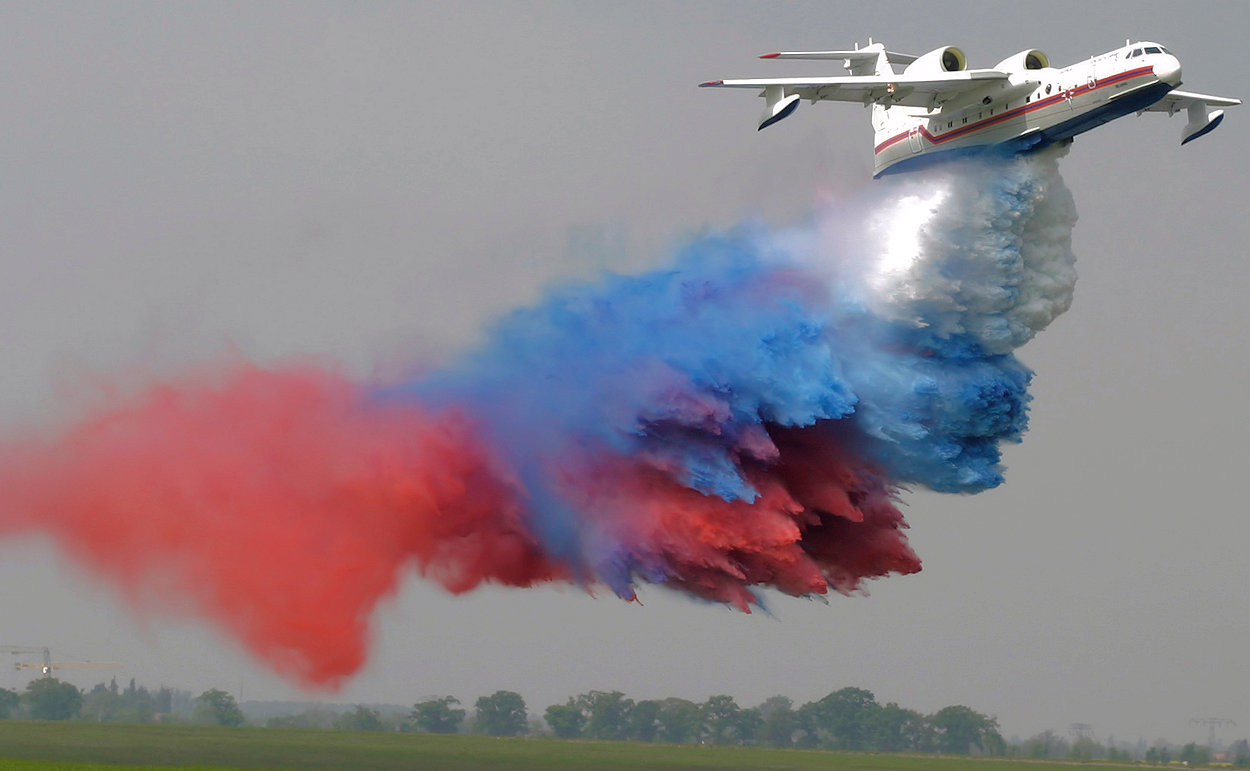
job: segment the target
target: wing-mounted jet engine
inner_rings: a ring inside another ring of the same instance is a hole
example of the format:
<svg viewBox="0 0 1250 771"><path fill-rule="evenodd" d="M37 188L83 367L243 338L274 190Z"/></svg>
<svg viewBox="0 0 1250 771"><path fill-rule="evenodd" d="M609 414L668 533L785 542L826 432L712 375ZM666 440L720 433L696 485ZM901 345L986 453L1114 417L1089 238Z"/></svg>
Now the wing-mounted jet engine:
<svg viewBox="0 0 1250 771"><path fill-rule="evenodd" d="M967 69L967 60L965 55L959 48L952 46L944 46L933 50L919 57L913 62L906 66L904 70L904 74L915 75L962 71Z"/></svg>
<svg viewBox="0 0 1250 771"><path fill-rule="evenodd" d="M994 69L1010 73L1031 70L1040 70L1050 68L1050 60L1045 53L1037 49L1028 49L1010 56L997 64Z"/></svg>

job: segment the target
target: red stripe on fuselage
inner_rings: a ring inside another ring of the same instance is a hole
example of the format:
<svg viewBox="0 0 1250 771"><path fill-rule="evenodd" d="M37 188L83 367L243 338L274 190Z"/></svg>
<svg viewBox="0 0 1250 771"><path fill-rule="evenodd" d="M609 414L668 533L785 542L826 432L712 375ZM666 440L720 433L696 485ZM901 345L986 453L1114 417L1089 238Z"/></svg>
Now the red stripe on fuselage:
<svg viewBox="0 0 1250 771"><path fill-rule="evenodd" d="M964 137L974 132L1027 113L1057 104L1061 100L1068 99L1131 79L1153 73L1153 67L1142 67L1096 81L1093 86L1088 83L1056 94L1040 101L1031 103L938 136L931 134L923 124L887 139L875 148L874 154L878 154L884 150L918 131L932 144L936 145L954 139Z"/></svg>

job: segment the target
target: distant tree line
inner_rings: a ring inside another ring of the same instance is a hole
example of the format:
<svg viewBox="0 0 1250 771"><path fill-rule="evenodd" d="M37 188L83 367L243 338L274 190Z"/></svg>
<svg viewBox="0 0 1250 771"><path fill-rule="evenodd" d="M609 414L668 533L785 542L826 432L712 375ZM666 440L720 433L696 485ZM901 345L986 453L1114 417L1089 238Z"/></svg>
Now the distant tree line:
<svg viewBox="0 0 1250 771"><path fill-rule="evenodd" d="M387 730L453 733L464 731L503 737L550 733L558 737L679 743L754 744L860 750L1003 754L1006 749L995 719L963 706L950 706L928 716L892 703L880 705L869 690L845 688L797 708L788 697L775 696L754 707L740 707L732 696L716 695L701 703L679 698L635 701L619 691L591 691L546 708L541 718L531 719L522 695L504 689L475 700L471 716L456 698L448 696L417 702L408 714L386 715L363 705L344 713L317 706L302 713L268 719L266 726L370 731ZM132 682L124 689L113 681L84 692L55 678L47 677L32 681L23 694L0 689L0 719L18 717L48 720L80 719L98 721L151 722L159 718L229 726L245 724L244 714L230 693L211 688L192 700L189 693L163 688L153 692Z"/></svg>
<svg viewBox="0 0 1250 771"><path fill-rule="evenodd" d="M411 711L386 712L363 705L344 711L317 705L301 713L269 718L265 726L367 731L467 732L497 736L552 735L567 739L774 746L868 751L998 755L1042 759L1141 761L1154 764L1185 763L1194 768L1216 762L1209 748L1192 743L1177 748L1160 739L1143 751L1144 741L1136 751L1081 736L1070 741L1051 730L1010 745L1001 737L996 719L959 704L926 715L891 702L880 705L870 691L849 686L798 707L786 696L774 696L753 707L741 707L731 695L715 695L701 703L675 697L635 701L619 691L590 691L545 708L541 717L530 715L522 695L505 689L475 700L471 714L454 696L431 698L414 704ZM233 726L246 724L245 715L231 694L213 688L192 699L191 693L162 687L153 692L133 682L121 689L115 680L84 691L50 676L31 681L22 693L0 688L0 719L81 720L145 723L157 720ZM1244 738L1230 745L1216 764L1250 768L1250 744Z"/></svg>
<svg viewBox="0 0 1250 771"><path fill-rule="evenodd" d="M181 719L181 715L190 713L194 703L189 692L163 687L153 691L137 684L133 678L124 689L114 679L107 684L101 682L87 692L54 677L43 677L32 680L21 693L0 687L0 719L66 720L73 719L103 722L148 723L163 719Z"/></svg>
<svg viewBox="0 0 1250 771"><path fill-rule="evenodd" d="M543 719L546 729L558 737L652 742L790 746L853 750L1004 754L1006 749L995 719L963 706L949 706L928 716L893 703L879 704L871 692L860 688L844 688L797 708L788 697L775 696L754 707L741 707L731 695L716 695L701 703L679 698L635 701L619 691L591 691L545 709ZM531 725L522 696L509 690L478 699L468 729L477 733L505 736L521 735L543 729L543 724ZM455 698L445 697L415 704L411 717L415 730L446 733L460 730L467 716Z"/></svg>
<svg viewBox="0 0 1250 771"><path fill-rule="evenodd" d="M1078 736L1070 741L1052 730L1047 730L1017 744L1008 746L1007 755L1020 758L1082 761L1101 760L1126 763L1143 761L1147 764L1196 767L1212 766L1250 768L1250 743L1245 739L1236 740L1221 753L1213 753L1211 748L1193 742L1177 747L1162 739L1157 740L1147 748L1143 741L1136 750L1125 746L1118 746L1112 738L1103 744L1088 736Z"/></svg>

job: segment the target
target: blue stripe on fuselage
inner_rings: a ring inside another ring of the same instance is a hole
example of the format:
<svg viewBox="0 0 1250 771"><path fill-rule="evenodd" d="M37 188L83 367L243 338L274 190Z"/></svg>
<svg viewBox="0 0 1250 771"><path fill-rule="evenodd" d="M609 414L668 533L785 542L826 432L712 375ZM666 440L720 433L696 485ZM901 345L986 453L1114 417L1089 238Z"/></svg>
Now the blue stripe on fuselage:
<svg viewBox="0 0 1250 771"><path fill-rule="evenodd" d="M995 144L933 151L897 161L873 177L913 170L939 162L972 156L1025 153L1041 149L1059 141L1066 140L1118 118L1143 109L1158 101L1175 87L1165 83L1156 83L1128 93L1074 118L1051 127ZM1213 125L1202 133L1213 130Z"/></svg>
<svg viewBox="0 0 1250 771"><path fill-rule="evenodd" d="M1102 125L1115 119L1143 109L1157 102L1173 89L1171 84L1160 82L1125 94L1079 116L1044 130L1040 132L1051 142L1069 138Z"/></svg>

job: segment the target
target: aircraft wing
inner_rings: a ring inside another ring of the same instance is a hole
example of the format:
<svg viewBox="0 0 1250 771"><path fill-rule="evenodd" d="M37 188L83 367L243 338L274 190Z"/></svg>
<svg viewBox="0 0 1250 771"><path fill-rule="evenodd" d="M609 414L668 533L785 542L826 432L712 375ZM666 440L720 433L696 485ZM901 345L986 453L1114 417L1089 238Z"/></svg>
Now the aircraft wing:
<svg viewBox="0 0 1250 771"><path fill-rule="evenodd" d="M1146 111L1154 111L1167 112L1171 115L1182 109L1187 109L1190 104L1198 102L1211 106L1234 106L1242 104L1242 100L1234 98L1220 97L1177 90L1173 90L1157 102L1146 108Z"/></svg>
<svg viewBox="0 0 1250 771"><path fill-rule="evenodd" d="M1143 110L1143 112L1166 112L1170 116L1181 110L1187 111L1188 122L1182 129L1182 145L1204 135L1215 129L1223 119L1223 110L1210 110L1211 107L1237 106L1243 103L1240 99L1208 95L1176 90L1172 90L1161 99Z"/></svg>
<svg viewBox="0 0 1250 771"><path fill-rule="evenodd" d="M762 90L765 97L770 99L775 94L796 95L801 99L812 101L831 100L868 104L878 102L889 105L899 105L930 108L938 103L969 90L1008 80L1009 74L994 70L977 69L923 75L855 76L731 79L704 82L700 87L754 88Z"/></svg>

